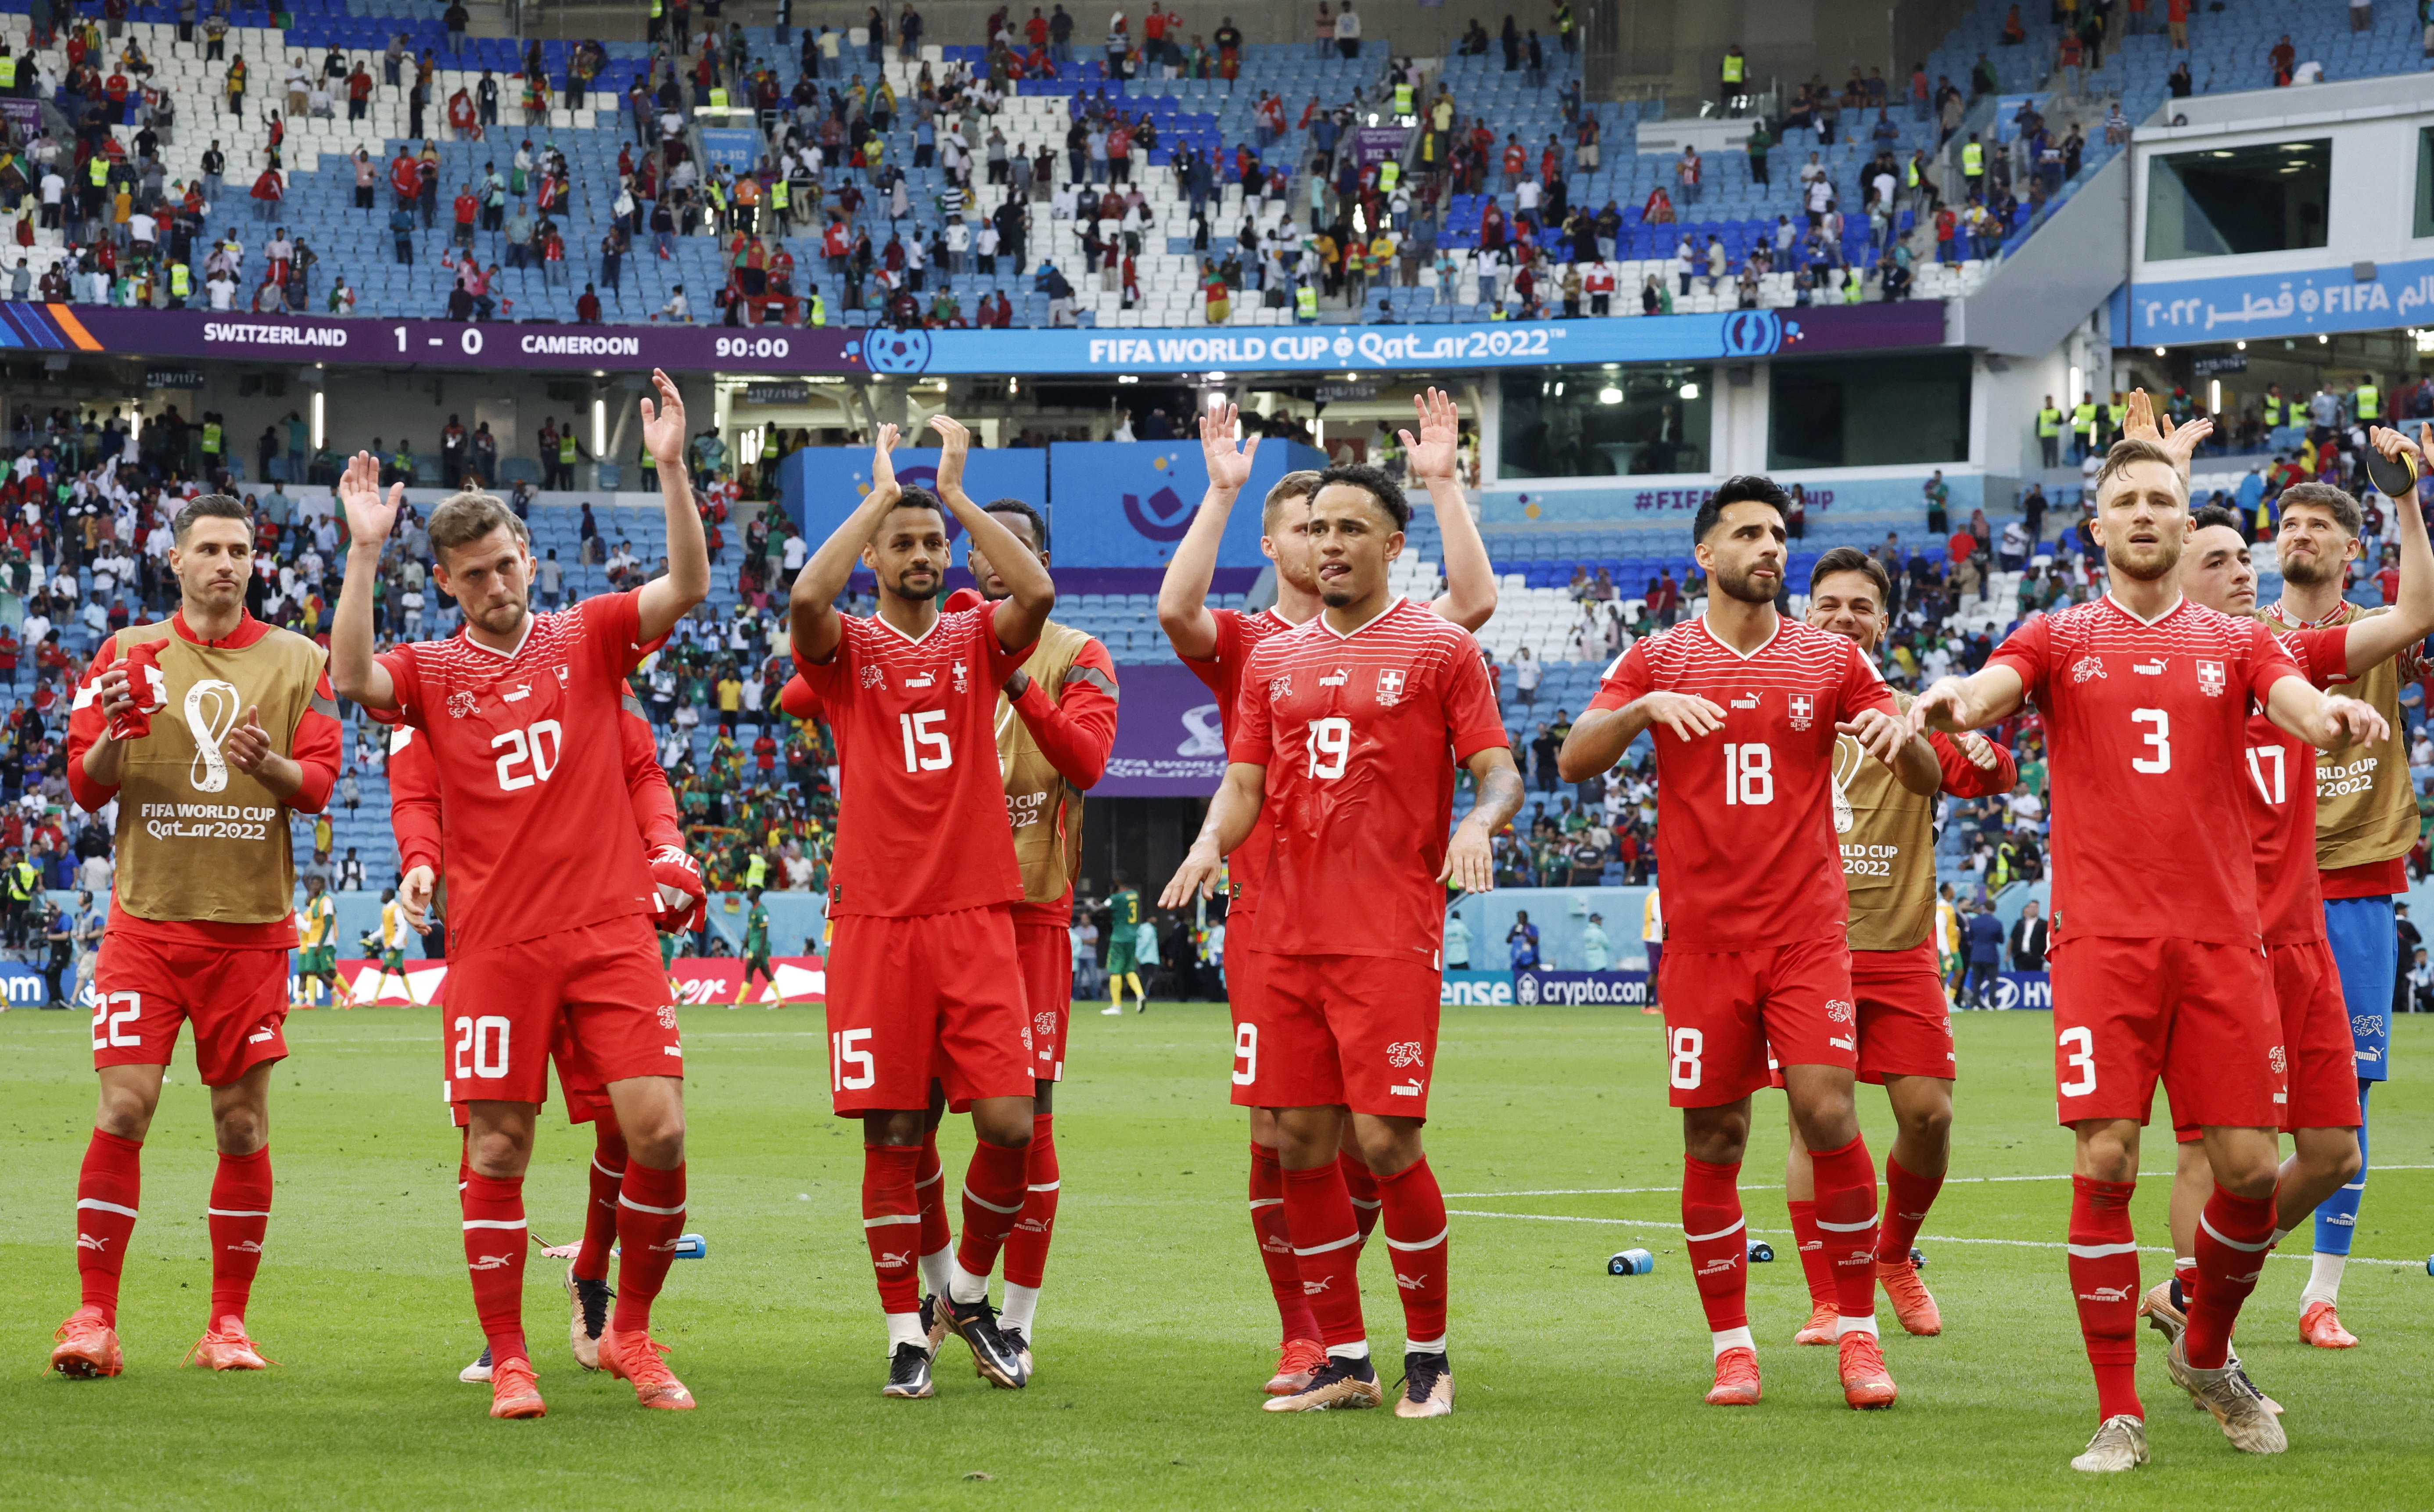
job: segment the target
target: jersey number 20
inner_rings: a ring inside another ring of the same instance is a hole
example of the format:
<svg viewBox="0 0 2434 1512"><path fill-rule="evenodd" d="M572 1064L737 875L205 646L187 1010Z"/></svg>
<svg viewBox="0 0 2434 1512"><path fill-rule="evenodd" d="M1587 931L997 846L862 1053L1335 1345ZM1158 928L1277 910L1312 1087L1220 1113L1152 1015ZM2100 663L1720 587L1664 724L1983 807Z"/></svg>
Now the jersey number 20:
<svg viewBox="0 0 2434 1512"><path fill-rule="evenodd" d="M555 720L542 720L525 729L511 729L494 738L490 749L505 752L496 760L496 773L502 791L519 790L551 779L562 750L562 726Z"/></svg>

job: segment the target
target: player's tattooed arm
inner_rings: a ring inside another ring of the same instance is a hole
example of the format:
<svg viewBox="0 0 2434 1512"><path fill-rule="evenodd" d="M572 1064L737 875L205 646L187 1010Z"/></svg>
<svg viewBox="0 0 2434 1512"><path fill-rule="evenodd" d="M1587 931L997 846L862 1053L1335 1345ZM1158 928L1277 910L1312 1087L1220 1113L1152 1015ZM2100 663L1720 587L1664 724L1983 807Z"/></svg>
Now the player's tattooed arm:
<svg viewBox="0 0 2434 1512"><path fill-rule="evenodd" d="M1208 484L1200 504L1161 581L1157 603L1159 624L1178 656L1206 661L1216 654L1218 630L1206 603L1222 540L1234 502L1250 477L1260 436L1249 436L1238 450L1235 435L1240 412L1232 403L1222 403L1201 415L1198 423Z"/></svg>
<svg viewBox="0 0 2434 1512"><path fill-rule="evenodd" d="M1477 784L1478 801L1451 836L1438 880L1472 893L1492 891L1494 884L1493 837L1519 812L1524 797L1523 785L1510 748L1491 746L1473 755L1466 764Z"/></svg>
<svg viewBox="0 0 2434 1512"><path fill-rule="evenodd" d="M1913 735L1931 728L1951 735L1996 722L2021 707L2026 687L2016 669L1996 662L1966 677L1945 677L1937 680L1914 702L1908 715L1908 728Z"/></svg>
<svg viewBox="0 0 2434 1512"><path fill-rule="evenodd" d="M1474 634L1493 617L1498 602L1495 573L1483 538L1457 481L1459 411L1450 397L1432 386L1414 399L1421 427L1416 440L1411 431L1400 432L1412 475L1424 485L1439 523L1448 589L1431 606L1438 615Z"/></svg>
<svg viewBox="0 0 2434 1512"><path fill-rule="evenodd" d="M1567 781L1579 782L1601 774L1614 766L1642 732L1660 725L1686 742L1722 730L1726 713L1722 706L1701 696L1658 689L1645 693L1621 708L1592 708L1579 719L1558 751L1558 773Z"/></svg>
<svg viewBox="0 0 2434 1512"><path fill-rule="evenodd" d="M655 368L652 377L659 401L645 396L639 402L645 446L653 459L663 497L666 522L668 572L646 583L638 596L639 634L644 642L667 635L681 618L708 596L711 584L705 533L683 463L687 416L679 389L663 372Z"/></svg>
<svg viewBox="0 0 2434 1512"><path fill-rule="evenodd" d="M1011 653L1035 643L1055 603L1055 591L1046 566L996 518L975 504L962 487L961 478L970 441L969 429L941 413L929 421L941 434L943 444L937 477L939 498L965 530L972 547L986 559L1010 592L995 612L994 624L1000 645Z"/></svg>
<svg viewBox="0 0 2434 1512"><path fill-rule="evenodd" d="M1253 828L1264 801L1265 765L1231 762L1212 801L1201 828L1180 867L1160 894L1161 908L1183 908L1196 895L1203 898L1212 896L1224 858L1241 845Z"/></svg>
<svg viewBox="0 0 2434 1512"><path fill-rule="evenodd" d="M2268 692L2265 712L2276 726L2323 751L2381 742L2390 737L2390 724L2374 706L2360 700L2316 689L2302 676L2286 676L2277 681Z"/></svg>
<svg viewBox="0 0 2434 1512"><path fill-rule="evenodd" d="M374 599L382 554L404 501L404 485L397 483L384 500L379 484L379 464L369 452L359 451L351 459L342 475L337 492L350 535L345 571L331 631L329 674L337 695L375 709L393 710L399 706L391 675L375 658Z"/></svg>
<svg viewBox="0 0 2434 1512"><path fill-rule="evenodd" d="M855 509L814 552L798 573L790 593L790 630L797 654L814 661L824 661L835 649L843 632L833 600L848 587L854 566L861 560L882 518L901 495L890 455L900 434L895 424L880 425L873 450L871 486Z"/></svg>
<svg viewBox="0 0 2434 1512"><path fill-rule="evenodd" d="M2389 460L2412 462L2421 484L2410 497L2393 499L2401 583L2391 613L2365 617L2349 626L2343 640L2344 671L2357 677L2434 634L2434 547L2430 547L2423 515L2424 480L2434 467L2428 453L2434 450L2434 429L2421 423L2415 442L2398 430L2373 428L2369 437L2376 451Z"/></svg>

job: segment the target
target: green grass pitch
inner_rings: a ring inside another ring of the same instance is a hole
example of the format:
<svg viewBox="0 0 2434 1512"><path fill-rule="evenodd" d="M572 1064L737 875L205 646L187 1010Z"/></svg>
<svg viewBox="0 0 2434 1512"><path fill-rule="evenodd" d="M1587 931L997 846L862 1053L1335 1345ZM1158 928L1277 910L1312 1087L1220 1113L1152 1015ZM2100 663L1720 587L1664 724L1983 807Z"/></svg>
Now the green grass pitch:
<svg viewBox="0 0 2434 1512"><path fill-rule="evenodd" d="M534 1423L489 1421L486 1392L454 1378L479 1347L458 1241L454 1134L436 1097L440 1036L428 1011L298 1014L272 1103L277 1199L250 1323L278 1369L219 1378L178 1367L204 1321L208 1110L183 1051L153 1130L122 1316L126 1375L74 1384L43 1373L52 1328L76 1303L71 1200L94 1097L83 1014L0 1014L0 1504L18 1506L374 1507L2424 1507L2434 1501L2427 1255L2434 1248L2434 1029L2404 1017L2393 1046L2401 1077L2375 1096L2374 1172L2343 1301L2359 1351L2312 1351L2294 1334L2303 1260L2271 1262L2238 1340L2258 1383L2288 1404L2291 1452L2276 1460L2240 1456L2168 1383L2153 1334L2140 1335L2154 1464L2098 1482L2065 1469L2094 1426L2093 1397L2063 1269L2068 1137L2053 1126L2046 1015L1963 1013L1954 1172L1922 1240L1947 1332L1911 1340L1884 1316L1900 1405L1864 1416L1841 1405L1832 1351L1789 1345L1808 1308L1781 1203L1782 1101L1764 1094L1743 1192L1752 1227L1783 1255L1751 1272L1767 1400L1753 1411L1705 1408L1709 1350L1675 1228L1678 1120L1665 1108L1657 1021L1609 1010L1448 1010L1428 1143L1452 1210L1454 1418L1406 1423L1384 1412L1277 1419L1259 1412L1276 1321L1247 1231L1242 1115L1226 1104L1230 1031L1218 1007L1163 1005L1112 1021L1082 1005L1057 1109L1064 1196L1039 1319L1037 1381L1020 1395L986 1389L950 1339L934 1402L883 1402L883 1337L858 1216L858 1132L831 1115L817 1011L688 1010L692 1218L710 1257L676 1266L658 1319L700 1411L644 1415L623 1385L572 1366L556 1263L533 1265L526 1314L551 1416ZM573 1237L590 1141L548 1116L526 1195L538 1234ZM1380 1246L1363 1267L1380 1372L1392 1382L1403 1333ZM2158 1126L2136 1214L2141 1242L2164 1247L2169 1133ZM1604 1257L1634 1244L1657 1252L1653 1276L1609 1278ZM1879 1162L1890 1135L1882 1095L1863 1086L1860 1112ZM970 1137L949 1125L951 1173Z"/></svg>

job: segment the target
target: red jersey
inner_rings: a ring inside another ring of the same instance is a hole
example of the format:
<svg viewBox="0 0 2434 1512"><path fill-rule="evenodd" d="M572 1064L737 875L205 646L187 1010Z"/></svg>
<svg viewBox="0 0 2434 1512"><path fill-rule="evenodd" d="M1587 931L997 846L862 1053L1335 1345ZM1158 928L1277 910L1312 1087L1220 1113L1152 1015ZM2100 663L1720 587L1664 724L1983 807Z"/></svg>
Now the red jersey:
<svg viewBox="0 0 2434 1512"><path fill-rule="evenodd" d="M2314 776L2316 752L2309 743L2288 734L2259 711L2252 711L2247 722L2246 769L2251 779L2250 805L2261 926L2266 945L2275 946L2326 939L2323 890L2316 863L2317 796ZM2347 626L2285 631L2274 637L2300 671L2318 688L2325 687L2345 669Z"/></svg>
<svg viewBox="0 0 2434 1512"><path fill-rule="evenodd" d="M1400 598L1380 616L1348 635L1333 631L1322 615L1304 626L1261 639L1243 664L1236 727L1229 739L1229 760L1266 767L1264 811L1273 826L1273 842L1262 881L1268 905L1259 933L1260 947L1284 954L1439 958L1447 895L1437 879L1446 854L1456 766L1481 751L1510 744L1474 637L1420 604Z"/></svg>
<svg viewBox="0 0 2434 1512"><path fill-rule="evenodd" d="M530 617L523 639L513 653L495 651L460 633L444 641L405 644L378 657L393 680L401 722L425 733L439 783L441 838L450 887L450 944L463 954L654 910L656 893L627 792L622 725L626 676L640 658L638 591L592 597L566 609Z"/></svg>
<svg viewBox="0 0 2434 1512"><path fill-rule="evenodd" d="M1896 712L1893 696L1856 642L1785 618L1767 643L1745 655L1709 634L1704 617L1636 643L1611 665L1590 707L1616 710L1657 690L1701 695L1725 709L1723 730L1687 743L1663 727L1652 727L1658 774L1657 851L1669 949L1718 953L1845 937L1847 902L1832 779L1837 723L1869 708Z"/></svg>
<svg viewBox="0 0 2434 1512"><path fill-rule="evenodd" d="M1001 686L1027 659L1030 646L1009 652L1000 645L994 626L998 604L944 614L917 639L878 618L843 618L840 641L824 663L796 654L797 666L836 736L842 788L829 900L830 914L917 917L1019 902L1023 894L997 754L995 721Z"/></svg>
<svg viewBox="0 0 2434 1512"><path fill-rule="evenodd" d="M1230 609L1209 609L1217 630L1215 653L1206 660L1182 657L1185 666L1216 695L1223 739L1229 751L1233 748L1244 668L1252 649L1269 637L1298 629L1270 608L1252 615ZM1229 923L1243 922L1255 911L1273 841L1273 807L1263 807L1249 836L1228 858Z"/></svg>
<svg viewBox="0 0 2434 1512"><path fill-rule="evenodd" d="M391 798L392 826L403 871L425 865L443 876L439 781L429 740L414 740L412 727L400 726L392 732L386 773ZM628 688L620 725L624 766L632 809L645 846L652 850L684 845L677 807L657 756L654 734L640 701Z"/></svg>
<svg viewBox="0 0 2434 1512"><path fill-rule="evenodd" d="M2210 943L2258 943L2261 938L2254 842L2246 829L2223 823L2223 815L2247 811L2249 709L2298 669L2262 625L2183 601L2151 624L2133 615L2109 597L2028 620L1997 648L1989 663L2013 667L2038 705L2048 741L2053 868L2052 937L2178 938Z"/></svg>

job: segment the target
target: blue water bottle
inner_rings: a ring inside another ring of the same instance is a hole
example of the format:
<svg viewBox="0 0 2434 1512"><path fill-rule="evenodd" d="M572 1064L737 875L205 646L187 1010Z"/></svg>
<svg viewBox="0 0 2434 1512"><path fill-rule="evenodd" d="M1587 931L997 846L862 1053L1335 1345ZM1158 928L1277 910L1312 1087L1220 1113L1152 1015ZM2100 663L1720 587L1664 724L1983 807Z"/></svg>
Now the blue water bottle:
<svg viewBox="0 0 2434 1512"><path fill-rule="evenodd" d="M1654 1255L1644 1249L1631 1249L1615 1254L1609 1258L1608 1271L1611 1276L1649 1275L1654 1269Z"/></svg>
<svg viewBox="0 0 2434 1512"><path fill-rule="evenodd" d="M706 1258L707 1250L706 1238L700 1233L689 1233L680 1236L674 1253L674 1259L698 1260Z"/></svg>
<svg viewBox="0 0 2434 1512"><path fill-rule="evenodd" d="M1747 1262L1751 1264L1771 1263L1775 1257L1773 1248L1768 1242L1761 1240L1753 1240L1748 1243L1746 1254Z"/></svg>

